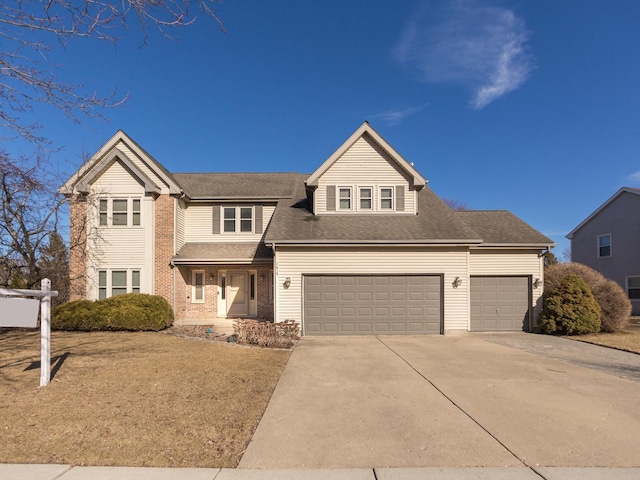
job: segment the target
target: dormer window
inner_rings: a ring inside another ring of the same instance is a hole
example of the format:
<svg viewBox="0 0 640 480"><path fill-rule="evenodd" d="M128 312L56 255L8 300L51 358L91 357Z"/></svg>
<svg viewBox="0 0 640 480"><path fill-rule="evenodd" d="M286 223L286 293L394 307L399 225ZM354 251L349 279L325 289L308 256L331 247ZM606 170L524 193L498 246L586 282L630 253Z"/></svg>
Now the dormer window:
<svg viewBox="0 0 640 480"><path fill-rule="evenodd" d="M394 187L380 187L380 210L393 210L393 195Z"/></svg>
<svg viewBox="0 0 640 480"><path fill-rule="evenodd" d="M360 210L372 210L373 206L372 191L372 187L364 187L359 189L359 200Z"/></svg>
<svg viewBox="0 0 640 480"><path fill-rule="evenodd" d="M339 187L339 210L351 210L352 200L352 189L349 187Z"/></svg>

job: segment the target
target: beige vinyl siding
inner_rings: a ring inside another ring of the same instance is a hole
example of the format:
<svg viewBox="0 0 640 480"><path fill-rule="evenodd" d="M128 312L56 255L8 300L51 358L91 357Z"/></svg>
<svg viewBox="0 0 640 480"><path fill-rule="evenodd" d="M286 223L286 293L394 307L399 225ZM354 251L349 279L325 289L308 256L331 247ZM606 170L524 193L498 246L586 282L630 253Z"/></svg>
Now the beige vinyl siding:
<svg viewBox="0 0 640 480"><path fill-rule="evenodd" d="M277 246L275 259L276 271L275 287L276 291L276 321L291 319L301 323L302 317L302 276L306 274L444 274L444 330L467 330L469 314L468 291L468 282L464 282L458 289L451 287L455 277L468 278L467 253L466 248L452 249L423 248L369 247L344 248L332 247L287 247ZM291 281L289 289L283 289L283 283L288 276Z"/></svg>
<svg viewBox="0 0 640 480"><path fill-rule="evenodd" d="M184 242L210 242L214 243L219 242L223 243L228 242L256 242L262 239L273 214L275 210L275 205L264 205L262 209L262 234L238 233L229 233L213 234L213 205L207 204L205 205L189 205L186 210L184 224L185 231Z"/></svg>
<svg viewBox="0 0 640 480"><path fill-rule="evenodd" d="M534 307L533 316L533 322L536 326L538 317L542 307L542 297L544 286L544 268L543 257L539 256L540 250L470 250L469 275L504 276L531 276L533 282L539 278L541 282L537 288L532 288L532 303Z"/></svg>
<svg viewBox="0 0 640 480"><path fill-rule="evenodd" d="M185 243L185 225L186 209L187 207L185 203L181 198L176 203L176 228L175 232L176 238L176 251L179 251Z"/></svg>
<svg viewBox="0 0 640 480"><path fill-rule="evenodd" d="M129 159L143 172L154 182L154 184L161 188L161 194L169 194L169 190L168 187L161 178L156 175L153 170L134 153L129 148L124 142L120 141L116 146L119 150L126 154Z"/></svg>
<svg viewBox="0 0 640 480"><path fill-rule="evenodd" d="M398 185L403 185L405 190L404 201L404 214L415 213L416 204L415 202L416 196L414 191L409 189L409 177L395 165L394 161L371 140L367 136L363 136L354 143L319 179L314 198L315 204L314 208L317 214L332 213L345 213L343 212L329 212L326 208L326 185L333 185L353 188L353 203L357 202L357 192L355 187L373 187L373 202L376 206L379 201L379 187L394 187ZM370 210L365 213L372 213ZM386 214L390 212L380 212Z"/></svg>
<svg viewBox="0 0 640 480"><path fill-rule="evenodd" d="M144 196L144 187L120 164L116 161L92 185L92 196L88 210L89 221L88 248L89 254L87 260L87 299L97 299L97 271L101 269L128 269L139 269L141 277L141 293L153 293L154 232L154 199L150 196ZM137 198L141 200L141 226L103 227L98 226L97 201L100 198Z"/></svg>
<svg viewBox="0 0 640 480"><path fill-rule="evenodd" d="M92 184L92 193L99 195L103 194L118 195L144 195L144 186L135 178L128 171L120 162L115 162Z"/></svg>

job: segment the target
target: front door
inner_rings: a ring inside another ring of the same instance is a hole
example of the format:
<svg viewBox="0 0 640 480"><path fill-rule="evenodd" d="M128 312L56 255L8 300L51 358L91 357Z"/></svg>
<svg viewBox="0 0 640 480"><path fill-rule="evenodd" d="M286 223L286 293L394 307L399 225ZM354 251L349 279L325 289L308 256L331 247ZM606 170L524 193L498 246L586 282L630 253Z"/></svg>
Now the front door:
<svg viewBox="0 0 640 480"><path fill-rule="evenodd" d="M248 315L248 310L249 304L247 292L247 272L229 272L228 277L226 298L227 304L227 316L244 316Z"/></svg>

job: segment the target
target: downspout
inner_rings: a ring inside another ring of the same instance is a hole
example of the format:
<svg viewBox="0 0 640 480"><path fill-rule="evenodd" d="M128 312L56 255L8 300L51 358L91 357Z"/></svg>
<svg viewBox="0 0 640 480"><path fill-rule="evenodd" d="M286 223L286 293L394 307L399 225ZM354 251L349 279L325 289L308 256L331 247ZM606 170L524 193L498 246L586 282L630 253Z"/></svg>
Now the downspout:
<svg viewBox="0 0 640 480"><path fill-rule="evenodd" d="M277 284L278 286L277 277L277 272L276 251L276 247L275 243L271 244L273 255L273 283L272 281L273 289L273 299L274 319L274 323L278 321L278 314L277 316L278 308L278 291Z"/></svg>

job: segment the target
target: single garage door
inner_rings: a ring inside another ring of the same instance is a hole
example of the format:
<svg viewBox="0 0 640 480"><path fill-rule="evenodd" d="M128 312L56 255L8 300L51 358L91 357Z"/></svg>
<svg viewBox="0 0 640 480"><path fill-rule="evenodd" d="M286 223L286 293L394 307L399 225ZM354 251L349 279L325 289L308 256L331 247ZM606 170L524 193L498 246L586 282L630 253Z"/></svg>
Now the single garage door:
<svg viewBox="0 0 640 480"><path fill-rule="evenodd" d="M471 326L471 331L528 331L530 306L529 293L529 277L490 277L472 276L470 280Z"/></svg>
<svg viewBox="0 0 640 480"><path fill-rule="evenodd" d="M442 300L441 275L381 275L377 276L363 275L336 276L314 275L304 275L304 334L309 335L356 335L379 334L440 334L442 327Z"/></svg>

